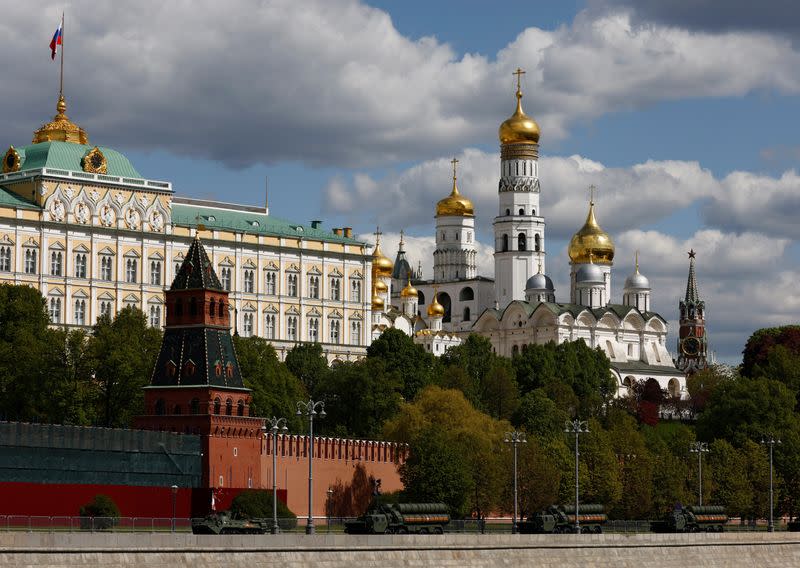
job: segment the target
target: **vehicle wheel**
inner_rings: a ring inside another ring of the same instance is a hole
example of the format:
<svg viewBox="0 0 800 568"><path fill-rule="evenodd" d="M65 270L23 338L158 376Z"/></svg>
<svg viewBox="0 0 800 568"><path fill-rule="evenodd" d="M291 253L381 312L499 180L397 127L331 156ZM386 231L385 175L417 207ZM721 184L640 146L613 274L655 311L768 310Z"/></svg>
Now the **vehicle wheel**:
<svg viewBox="0 0 800 568"><path fill-rule="evenodd" d="M419 530L419 534L429 534L429 529L425 527L424 527Z"/></svg>
<svg viewBox="0 0 800 568"><path fill-rule="evenodd" d="M389 535L393 534L394 531L393 531L392 527L387 527L387 528L384 532L384 534L388 534Z"/></svg>
<svg viewBox="0 0 800 568"><path fill-rule="evenodd" d="M402 526L397 529L397 534L408 534L408 528L404 526Z"/></svg>
<svg viewBox="0 0 800 568"><path fill-rule="evenodd" d="M439 534L440 536L444 532L442 527L435 527L434 530L434 534Z"/></svg>
<svg viewBox="0 0 800 568"><path fill-rule="evenodd" d="M596 526L594 529L595 534L601 534L603 531L601 526Z"/></svg>

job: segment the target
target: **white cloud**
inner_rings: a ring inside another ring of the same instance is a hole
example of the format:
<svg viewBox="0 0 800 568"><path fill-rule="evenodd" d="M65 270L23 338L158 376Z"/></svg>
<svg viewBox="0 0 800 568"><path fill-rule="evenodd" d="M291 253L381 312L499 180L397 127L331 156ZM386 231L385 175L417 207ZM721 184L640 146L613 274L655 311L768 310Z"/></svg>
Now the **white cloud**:
<svg viewBox="0 0 800 568"><path fill-rule="evenodd" d="M551 31L528 27L498 54L460 56L432 37L412 41L396 30L387 14L353 0L273 1L253 4L244 0L183 2L138 1L131 10L114 4L74 0L67 30L66 89L72 117L86 128L95 142L124 148L155 149L216 160L236 166L292 160L318 164L373 166L441 154L453 148L493 141L498 123L513 110L512 68L527 67L525 108L542 124L544 141L565 135L573 124L612 112L679 98L738 96L755 90L800 93L800 78L786 70L800 67L800 54L787 39L758 32L692 33L664 25L633 26L625 13L581 12L571 24ZM19 145L52 112L57 71L38 38L49 38L61 8L41 1L6 6L0 26L5 65L0 97L5 101L0 113L10 143Z"/></svg>

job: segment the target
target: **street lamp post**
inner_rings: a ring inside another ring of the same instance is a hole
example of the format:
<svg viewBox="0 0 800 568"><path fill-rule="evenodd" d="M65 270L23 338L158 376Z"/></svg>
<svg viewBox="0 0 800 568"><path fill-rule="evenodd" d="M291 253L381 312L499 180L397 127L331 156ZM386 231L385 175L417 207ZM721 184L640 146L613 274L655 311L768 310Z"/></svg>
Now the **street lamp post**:
<svg viewBox="0 0 800 568"><path fill-rule="evenodd" d="M513 482L514 508L512 522L512 534L516 534L517 530L518 506L518 485L517 466L518 462L517 457L517 445L521 443L527 443L525 433L514 430L505 434L504 442L512 444L513 450Z"/></svg>
<svg viewBox="0 0 800 568"><path fill-rule="evenodd" d="M575 438L575 523L574 530L576 534L580 534L579 507L579 435L589 432L587 421L582 421L578 419L566 422L565 433L574 434Z"/></svg>
<svg viewBox="0 0 800 568"><path fill-rule="evenodd" d="M272 475L273 509L273 523L271 529L271 534L279 534L279 529L277 513L277 486L276 482L277 468L277 445L278 433L287 433L286 418L278 418L273 416L272 418L267 420L268 426L265 425L262 429L264 432L265 439L271 432L272 436Z"/></svg>
<svg viewBox="0 0 800 568"><path fill-rule="evenodd" d="M178 485L171 485L172 509L172 519L171 528L172 532L175 532L176 524L176 500L178 489Z"/></svg>
<svg viewBox="0 0 800 568"><path fill-rule="evenodd" d="M769 493L769 513L768 532L774 532L774 525L773 514L774 500L773 493L774 489L773 482L773 449L776 444L780 445L782 440L774 438L771 434L769 436L762 438L761 443L769 446L770 481Z"/></svg>
<svg viewBox="0 0 800 568"><path fill-rule="evenodd" d="M304 415L308 417L309 425L309 441L308 462L309 466L308 483L308 515L306 527L306 534L315 534L313 515L313 497L312 493L313 489L313 424L314 416L318 414L320 418L325 418L324 401L313 401L310 397L307 402L301 401L297 401L297 411L296 413L299 417Z"/></svg>
<svg viewBox="0 0 800 568"><path fill-rule="evenodd" d="M703 483L702 474L702 455L709 452L708 444L704 442L695 442L690 445L690 452L698 454L698 485L699 505L702 506L703 502L702 481Z"/></svg>

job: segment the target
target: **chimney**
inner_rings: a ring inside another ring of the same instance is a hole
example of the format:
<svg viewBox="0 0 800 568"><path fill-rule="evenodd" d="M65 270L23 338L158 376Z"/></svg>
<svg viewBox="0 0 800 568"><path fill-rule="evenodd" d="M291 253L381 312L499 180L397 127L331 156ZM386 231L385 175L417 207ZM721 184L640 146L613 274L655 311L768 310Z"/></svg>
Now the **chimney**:
<svg viewBox="0 0 800 568"><path fill-rule="evenodd" d="M344 237L348 238L352 238L352 227L344 227L343 229L344 233Z"/></svg>
<svg viewBox="0 0 800 568"><path fill-rule="evenodd" d="M322 223L322 221L320 220L313 220L312 219L311 224L312 229L318 229L321 227Z"/></svg>
<svg viewBox="0 0 800 568"><path fill-rule="evenodd" d="M342 236L342 229L340 228L333 228L332 230L334 234L338 236Z"/></svg>

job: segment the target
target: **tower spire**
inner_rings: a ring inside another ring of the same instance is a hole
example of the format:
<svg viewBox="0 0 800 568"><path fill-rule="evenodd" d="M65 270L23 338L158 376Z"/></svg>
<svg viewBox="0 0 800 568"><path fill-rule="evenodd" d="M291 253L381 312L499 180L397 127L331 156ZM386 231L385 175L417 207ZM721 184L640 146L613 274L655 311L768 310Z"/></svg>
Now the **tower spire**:
<svg viewBox="0 0 800 568"><path fill-rule="evenodd" d="M459 160L454 157L451 162L453 169L453 183L451 196L455 196L459 194L457 186L457 165Z"/></svg>
<svg viewBox="0 0 800 568"><path fill-rule="evenodd" d="M686 303L695 302L699 301L699 296L697 287L695 269L695 259L696 253L692 248L688 254L690 263L687 284L685 300Z"/></svg>

